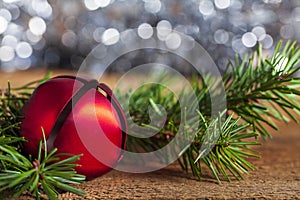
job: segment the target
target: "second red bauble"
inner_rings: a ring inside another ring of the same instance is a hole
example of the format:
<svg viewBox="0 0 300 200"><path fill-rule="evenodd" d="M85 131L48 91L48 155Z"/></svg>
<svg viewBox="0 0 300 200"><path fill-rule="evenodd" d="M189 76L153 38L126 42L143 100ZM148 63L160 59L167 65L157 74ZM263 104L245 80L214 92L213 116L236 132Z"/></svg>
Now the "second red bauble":
<svg viewBox="0 0 300 200"><path fill-rule="evenodd" d="M120 160L122 156L122 151L125 147L127 127L126 120L119 104L108 87L104 84L100 84L95 80L89 80L84 78L72 76L60 76L51 79L41 85L35 90L23 111L24 117L21 127L21 134L29 141L24 144L25 152L37 156L39 142L43 137L41 127L44 129L48 147L48 151L53 148L57 148L59 153L84 154L77 163L82 165L76 168L77 172L84 175L89 179L97 177L111 170Z"/></svg>

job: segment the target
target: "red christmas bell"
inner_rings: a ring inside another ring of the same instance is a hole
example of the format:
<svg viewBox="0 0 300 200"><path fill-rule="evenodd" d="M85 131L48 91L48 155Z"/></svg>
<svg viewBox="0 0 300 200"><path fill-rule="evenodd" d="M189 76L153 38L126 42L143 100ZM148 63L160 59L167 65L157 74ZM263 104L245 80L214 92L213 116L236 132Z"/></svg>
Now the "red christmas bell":
<svg viewBox="0 0 300 200"><path fill-rule="evenodd" d="M24 119L21 126L21 134L29 141L24 144L25 152L36 156L38 151L38 146L39 142L43 137L41 127L43 127L47 141L48 151L56 147L60 153L84 154L77 163L82 165L76 168L77 172L84 175L89 179L97 177L111 170L118 162L122 156L122 151L125 147L127 127L126 120L122 110L119 104L113 95L111 90L105 85L95 80L88 80L80 77L68 76L59 76L49 80L38 87L32 95L28 103L24 108Z"/></svg>

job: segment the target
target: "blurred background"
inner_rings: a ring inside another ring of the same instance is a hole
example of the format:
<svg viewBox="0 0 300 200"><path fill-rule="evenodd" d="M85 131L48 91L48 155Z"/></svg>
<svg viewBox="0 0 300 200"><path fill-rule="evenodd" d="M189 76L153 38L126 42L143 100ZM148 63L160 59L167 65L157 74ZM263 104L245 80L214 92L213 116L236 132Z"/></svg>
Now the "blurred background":
<svg viewBox="0 0 300 200"><path fill-rule="evenodd" d="M135 35L147 40L153 34L152 27L157 27L158 38L165 43L166 47L174 50L182 45L188 51L196 42L200 43L210 54L218 66L222 70L228 61L238 54L241 58L246 52L251 53L260 43L265 51L272 51L279 40L300 40L300 0L294 0L150 0L21 0L1 0L0 5L0 70L7 72L37 68L44 68L51 69L56 68L77 70L85 58L95 46L100 45L96 58L99 62L109 54L114 54L114 50L108 52L108 47L117 51L121 45L130 45L135 40L130 40L130 36ZM141 63L149 62L149 57L142 52L136 52L132 54L122 56L108 69L112 71L123 72ZM191 71L183 64L178 64L178 60L172 58L172 55L157 55L150 60L170 65L186 73ZM192 39L185 42L176 31L189 35Z"/></svg>

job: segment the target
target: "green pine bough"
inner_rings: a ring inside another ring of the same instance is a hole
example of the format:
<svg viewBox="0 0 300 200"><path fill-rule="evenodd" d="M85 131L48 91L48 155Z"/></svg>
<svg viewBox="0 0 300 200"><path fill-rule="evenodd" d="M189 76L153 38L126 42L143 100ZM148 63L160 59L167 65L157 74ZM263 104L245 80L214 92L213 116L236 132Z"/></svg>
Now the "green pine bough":
<svg viewBox="0 0 300 200"><path fill-rule="evenodd" d="M74 169L77 165L73 163L79 159L81 155L72 155L56 153L57 149L56 148L47 153L46 141L43 146L42 143L45 139L41 140L38 150L38 157L34 159L31 155L27 157L22 154L22 144L27 141L19 135L20 122L22 118L22 108L38 84L42 83L50 78L50 74L47 74L44 79L29 83L19 88L12 89L9 82L7 89L2 92L0 103L0 199L6 198L17 197L21 195L22 193L27 192L37 199L40 199L46 195L51 199L57 199L57 195L62 191L68 191L80 195L87 194L84 192L69 185L72 184L80 184L85 180L85 176L76 173ZM65 160L59 160L63 156Z"/></svg>
<svg viewBox="0 0 300 200"><path fill-rule="evenodd" d="M283 47L280 41L271 56L263 57L261 46L250 58L247 54L241 62L238 56L233 61L229 61L226 69L222 76L226 95L227 109L219 113L217 117L211 117L211 101L209 91L203 77L193 76L190 82L197 97L197 102L193 102L189 107L183 108L185 114L197 106L197 121L201 122L196 126L183 126L184 134L193 136L191 144L180 152L178 162L185 172L191 171L193 175L201 179L204 172L203 167L206 166L213 174L219 183L223 180L240 179L251 170L256 169L248 160L252 157L259 158L259 152L253 147L261 144L256 140L260 137L267 139L271 137L267 127L278 131L275 121L282 121L287 122L292 120L298 123L297 119L300 114L299 99L300 78L296 76L300 69L299 62L300 51L295 42L287 42ZM7 89L1 92L0 107L0 194L10 195L16 197L26 192L39 199L46 195L51 199L56 199L59 193L65 191L84 196L85 192L70 185L83 183L85 177L76 173L74 162L79 159L81 155L64 155L65 160L59 160L60 154L56 154L56 148L49 153L43 150L43 141L40 142L38 157L26 156L22 154L23 143L27 141L19 135L20 122L22 118L22 108L38 84L50 79L49 73L44 79L29 83L19 88L11 88L9 82ZM136 123L154 130L160 130L155 136L148 138L136 138L129 135L127 142L127 150L135 152L150 152L161 148L169 143L176 135L179 130L181 121L185 124L193 124L191 120L196 120L185 118L184 112L182 115L178 98L173 93L163 86L156 84L151 85L147 84L141 87L130 96L129 110L131 119ZM161 112L158 104L164 108L167 114L167 121L161 130L154 126L149 126L150 120L148 112L149 107L160 116ZM216 140L207 153L201 146L207 142L208 137ZM130 92L126 94L117 93L118 98L121 102L129 97ZM205 80L214 80L213 75L208 75Z"/></svg>

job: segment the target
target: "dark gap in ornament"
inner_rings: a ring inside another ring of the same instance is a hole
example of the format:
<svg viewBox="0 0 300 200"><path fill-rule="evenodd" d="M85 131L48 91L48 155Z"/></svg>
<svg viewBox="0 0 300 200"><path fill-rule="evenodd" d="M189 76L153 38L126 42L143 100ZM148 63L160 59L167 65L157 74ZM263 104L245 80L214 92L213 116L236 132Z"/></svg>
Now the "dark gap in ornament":
<svg viewBox="0 0 300 200"><path fill-rule="evenodd" d="M111 99L105 91L100 88L100 90L98 87L98 91L110 101L112 101L109 99Z"/></svg>
<svg viewBox="0 0 300 200"><path fill-rule="evenodd" d="M126 134L127 128L125 120L125 116L120 105L113 94L110 88L106 85L104 83L100 83L99 85L98 83L98 88L99 88L106 93L106 96L109 101L110 101L117 112L118 115L120 120L121 125L122 137L122 142L121 147L124 151L125 150Z"/></svg>
<svg viewBox="0 0 300 200"><path fill-rule="evenodd" d="M50 133L49 137L46 142L47 142L47 147L48 151L51 151L54 147L54 142L56 138L66 119L70 113L72 111L73 107L88 90L92 88L96 88L98 84L98 81L94 80L89 81L89 82L83 79L77 77L69 76L60 76L55 78L71 78L77 80L78 80L84 83L84 86L80 88L78 92L70 99L59 115Z"/></svg>

